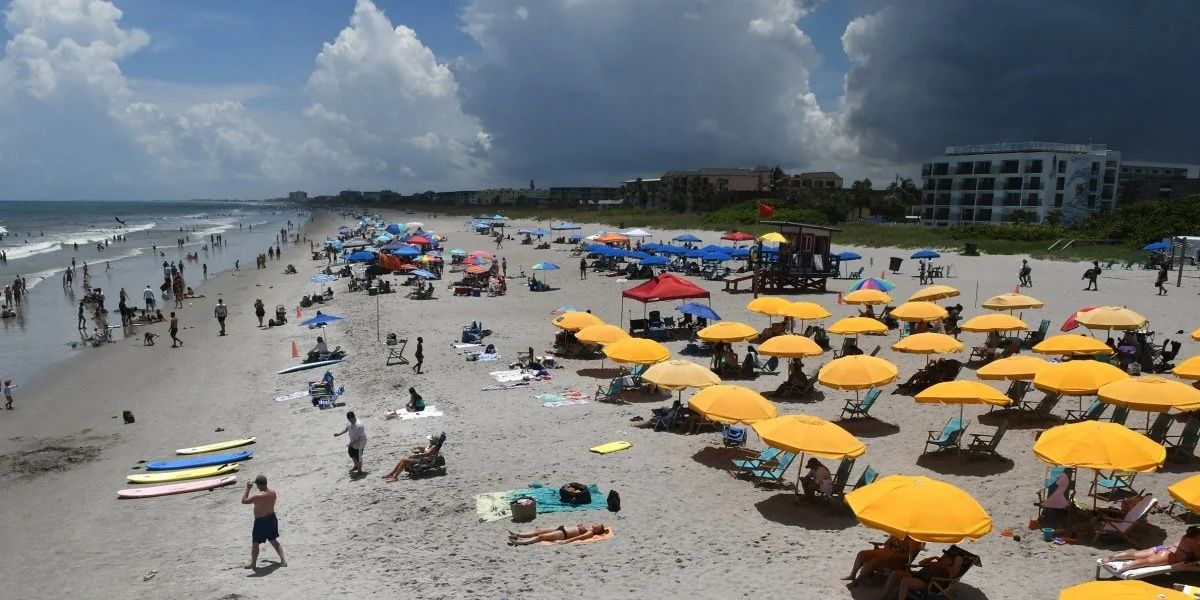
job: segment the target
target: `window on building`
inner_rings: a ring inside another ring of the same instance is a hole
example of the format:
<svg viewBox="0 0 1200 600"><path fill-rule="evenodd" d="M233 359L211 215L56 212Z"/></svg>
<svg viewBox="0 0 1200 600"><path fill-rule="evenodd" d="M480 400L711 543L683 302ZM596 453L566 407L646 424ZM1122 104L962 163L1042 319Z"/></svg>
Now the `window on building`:
<svg viewBox="0 0 1200 600"><path fill-rule="evenodd" d="M958 162L955 167L955 175L967 175L972 173L973 166L973 162Z"/></svg>
<svg viewBox="0 0 1200 600"><path fill-rule="evenodd" d="M976 193L963 193L961 204L964 206L971 206L975 204L976 197Z"/></svg>
<svg viewBox="0 0 1200 600"><path fill-rule="evenodd" d="M992 166L990 161L978 161L975 163L974 174L990 174L992 171Z"/></svg>
<svg viewBox="0 0 1200 600"><path fill-rule="evenodd" d="M992 209L976 209L975 220L977 222L990 222L992 219Z"/></svg>
<svg viewBox="0 0 1200 600"><path fill-rule="evenodd" d="M1001 174L1008 174L1015 173L1019 172L1020 161L1016 160L1004 160L1001 165Z"/></svg>
<svg viewBox="0 0 1200 600"><path fill-rule="evenodd" d="M930 193L926 193L928 194L925 194L925 203L928 204L932 204L934 201L934 194Z"/></svg>
<svg viewBox="0 0 1200 600"><path fill-rule="evenodd" d="M1020 206L1021 202L1021 194L1018 192L1007 192L1004 197L1003 206Z"/></svg>
<svg viewBox="0 0 1200 600"><path fill-rule="evenodd" d="M974 209L963 209L960 214L960 220L962 221L969 222L974 221Z"/></svg>
<svg viewBox="0 0 1200 600"><path fill-rule="evenodd" d="M1026 185L1026 189L1041 189L1042 185L1041 178L1039 177L1030 177Z"/></svg>
<svg viewBox="0 0 1200 600"><path fill-rule="evenodd" d="M1018 177L1009 177L1005 179L1004 190L1017 190L1021 189L1022 185L1022 178Z"/></svg>
<svg viewBox="0 0 1200 600"><path fill-rule="evenodd" d="M926 179L924 183L924 190L932 190L936 189L936 180L932 179ZM804 186L807 187L809 186Z"/></svg>
<svg viewBox="0 0 1200 600"><path fill-rule="evenodd" d="M973 178L965 178L960 181L959 190L975 190L977 185L977 180Z"/></svg>
<svg viewBox="0 0 1200 600"><path fill-rule="evenodd" d="M950 194L938 194L936 205L940 206L949 206L950 202Z"/></svg>
<svg viewBox="0 0 1200 600"><path fill-rule="evenodd" d="M991 190L995 188L995 179L990 177L989 177L979 179L978 189L983 190Z"/></svg>
<svg viewBox="0 0 1200 600"><path fill-rule="evenodd" d="M994 195L991 193L984 193L979 195L976 204L981 205L989 206L993 204L994 200Z"/></svg>
<svg viewBox="0 0 1200 600"><path fill-rule="evenodd" d="M1054 199L1054 206L1061 208L1063 205L1064 196L1060 193L1056 193Z"/></svg>
<svg viewBox="0 0 1200 600"><path fill-rule="evenodd" d="M1066 172L1066 161L1060 160L1057 163L1057 172L1061 174Z"/></svg>
<svg viewBox="0 0 1200 600"><path fill-rule="evenodd" d="M932 163L926 163L922 165L922 173L921 171L922 177L928 178L932 173Z"/></svg>
<svg viewBox="0 0 1200 600"><path fill-rule="evenodd" d="M947 178L937 180L937 191L948 191L952 189L952 179Z"/></svg>
<svg viewBox="0 0 1200 600"><path fill-rule="evenodd" d="M1099 172L1099 168L1100 166L1099 162L1092 161L1091 166L1091 172L1094 174Z"/></svg>
<svg viewBox="0 0 1200 600"><path fill-rule="evenodd" d="M1037 207L1041 205L1039 194L1035 193L1030 193L1027 198L1025 206Z"/></svg>
<svg viewBox="0 0 1200 600"><path fill-rule="evenodd" d="M933 175L938 176L943 176L948 175L949 169L949 163L935 163L933 166Z"/></svg>
<svg viewBox="0 0 1200 600"><path fill-rule="evenodd" d="M1088 208L1095 208L1096 204L1096 196L1093 194L1088 194L1087 200L1087 204Z"/></svg>
<svg viewBox="0 0 1200 600"><path fill-rule="evenodd" d="M1028 161L1026 168L1026 173L1042 173L1043 165L1043 161L1039 159L1035 159Z"/></svg>
<svg viewBox="0 0 1200 600"><path fill-rule="evenodd" d="M1158 199L1169 199L1171 196L1172 189L1170 185L1164 185L1159 188L1158 195Z"/></svg>
<svg viewBox="0 0 1200 600"><path fill-rule="evenodd" d="M1055 189L1060 191L1064 190L1065 186L1065 178L1059 176L1056 181L1056 187Z"/></svg>

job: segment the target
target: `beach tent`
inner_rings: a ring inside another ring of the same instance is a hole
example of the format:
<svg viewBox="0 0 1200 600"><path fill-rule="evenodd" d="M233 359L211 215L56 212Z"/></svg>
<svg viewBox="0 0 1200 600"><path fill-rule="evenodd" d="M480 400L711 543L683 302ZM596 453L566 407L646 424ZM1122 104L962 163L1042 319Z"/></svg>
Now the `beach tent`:
<svg viewBox="0 0 1200 600"><path fill-rule="evenodd" d="M638 228L625 230L620 232L620 234L630 238L642 238L651 237L652 234L644 229Z"/></svg>
<svg viewBox="0 0 1200 600"><path fill-rule="evenodd" d="M684 233L673 238L673 241L682 242L691 242L693 243L702 241L701 239L693 234L689 233Z"/></svg>
<svg viewBox="0 0 1200 600"><path fill-rule="evenodd" d="M400 224L396 223L392 223L386 226L386 231L393 235L399 235L405 231L406 227Z"/></svg>
<svg viewBox="0 0 1200 600"><path fill-rule="evenodd" d="M349 262L367 262L375 259L375 254L367 251L358 251L350 254L346 259Z"/></svg>
<svg viewBox="0 0 1200 600"><path fill-rule="evenodd" d="M639 285L622 292L621 314L623 319L625 313L623 307L624 299L628 298L643 303L644 307L644 315L646 310L645 305L652 302L700 298L710 298L710 292L677 275L670 273L662 273Z"/></svg>

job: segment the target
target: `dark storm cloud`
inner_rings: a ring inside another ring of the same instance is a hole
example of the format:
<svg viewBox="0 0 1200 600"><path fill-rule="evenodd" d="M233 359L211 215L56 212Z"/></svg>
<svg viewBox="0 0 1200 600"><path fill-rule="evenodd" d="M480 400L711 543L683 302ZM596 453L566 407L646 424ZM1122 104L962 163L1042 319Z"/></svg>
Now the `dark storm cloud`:
<svg viewBox="0 0 1200 600"><path fill-rule="evenodd" d="M1200 163L1200 117L1197 113L1200 84L1196 72L1200 51L1200 2L1187 1L1008 0L1001 2L963 2L959 0L928 0L917 2L896 2L876 13L852 22L842 40L853 65L846 82L845 132L857 141L862 156L907 163L941 152L944 145L1025 140L1108 143L1125 157Z"/></svg>

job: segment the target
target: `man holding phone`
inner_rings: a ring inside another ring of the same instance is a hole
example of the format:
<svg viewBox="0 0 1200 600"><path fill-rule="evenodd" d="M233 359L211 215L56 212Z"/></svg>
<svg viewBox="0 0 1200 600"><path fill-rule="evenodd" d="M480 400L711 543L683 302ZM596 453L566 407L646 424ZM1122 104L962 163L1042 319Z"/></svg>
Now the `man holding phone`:
<svg viewBox="0 0 1200 600"><path fill-rule="evenodd" d="M256 569L259 552L259 546L264 542L268 542L273 546L279 557L279 566L286 567L287 565L282 546L277 540L279 536L277 519L274 510L277 498L276 492L267 486L267 478L260 474L255 478L254 482L247 482L241 504L249 504L253 506L254 522L252 532L252 538L251 561L244 567L250 569ZM251 494L253 486L257 486L258 490L256 494Z"/></svg>

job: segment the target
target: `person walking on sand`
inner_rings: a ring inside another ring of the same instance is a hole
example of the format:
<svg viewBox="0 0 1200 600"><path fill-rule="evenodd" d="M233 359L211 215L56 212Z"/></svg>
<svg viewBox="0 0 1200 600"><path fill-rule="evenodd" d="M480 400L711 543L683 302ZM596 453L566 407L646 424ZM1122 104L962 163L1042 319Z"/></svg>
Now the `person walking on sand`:
<svg viewBox="0 0 1200 600"><path fill-rule="evenodd" d="M225 336L226 334L225 323L228 312L227 306L223 304L223 300L219 298L217 304L214 308L214 314L220 326L220 336Z"/></svg>
<svg viewBox="0 0 1200 600"><path fill-rule="evenodd" d="M86 323L84 302L80 300L78 308L78 313L77 317L78 319L77 327L81 330L85 329Z"/></svg>
<svg viewBox="0 0 1200 600"><path fill-rule="evenodd" d="M145 305L147 311L152 311L155 309L156 297L154 292L148 284L143 293Z"/></svg>
<svg viewBox="0 0 1200 600"><path fill-rule="evenodd" d="M1019 285L1022 287L1032 287L1031 268L1026 259L1022 259L1022 265L1019 271Z"/></svg>
<svg viewBox="0 0 1200 600"><path fill-rule="evenodd" d="M586 280L587 276L587 265L586 258L581 258L579 263L580 277L581 280Z"/></svg>
<svg viewBox="0 0 1200 600"><path fill-rule="evenodd" d="M202 267L203 277L204 280L207 280L207 275L208 271L207 264L203 263Z"/></svg>
<svg viewBox="0 0 1200 600"><path fill-rule="evenodd" d="M3 383L3 392L5 400L5 409L9 410L13 410L13 394L12 390L17 386L13 383L11 379L6 379Z"/></svg>
<svg viewBox="0 0 1200 600"><path fill-rule="evenodd" d="M364 473L362 466L362 456L367 440L364 423L357 419L353 410L346 413L347 422L346 426L340 431L334 434L335 437L345 434L349 435L347 446L348 453L353 462L353 467L350 472L352 475L356 474L360 475Z"/></svg>
<svg viewBox="0 0 1200 600"><path fill-rule="evenodd" d="M286 567L287 564L281 544L277 541L279 536L278 521L275 512L277 497L275 490L269 488L267 478L260 474L255 478L254 482L247 482L241 503L252 505L254 518L252 529L252 542L250 562L244 566L249 569L256 569L260 545L265 542L269 542L278 554L280 567ZM257 486L257 493L252 494L253 486Z"/></svg>
<svg viewBox="0 0 1200 600"><path fill-rule="evenodd" d="M173 343L172 348L180 347L184 344L177 336L179 329L178 319L175 312L170 312L169 333Z"/></svg>
<svg viewBox="0 0 1200 600"><path fill-rule="evenodd" d="M1155 286L1158 291L1157 295L1167 295L1167 291L1164 285L1167 283L1169 275L1169 266L1163 262L1157 275Z"/></svg>
<svg viewBox="0 0 1200 600"><path fill-rule="evenodd" d="M413 366L413 371L418 374L421 374L421 369L423 365L423 360L424 356L423 351L423 337L417 337L417 344L414 356L417 360Z"/></svg>
<svg viewBox="0 0 1200 600"><path fill-rule="evenodd" d="M263 319L266 313L264 304L260 297L255 300L254 306L255 314L257 318L259 327L263 327Z"/></svg>
<svg viewBox="0 0 1200 600"><path fill-rule="evenodd" d="M1088 284L1084 291L1098 291L1098 278L1101 271L1097 260L1093 262L1093 267L1085 271L1083 278L1088 280Z"/></svg>

